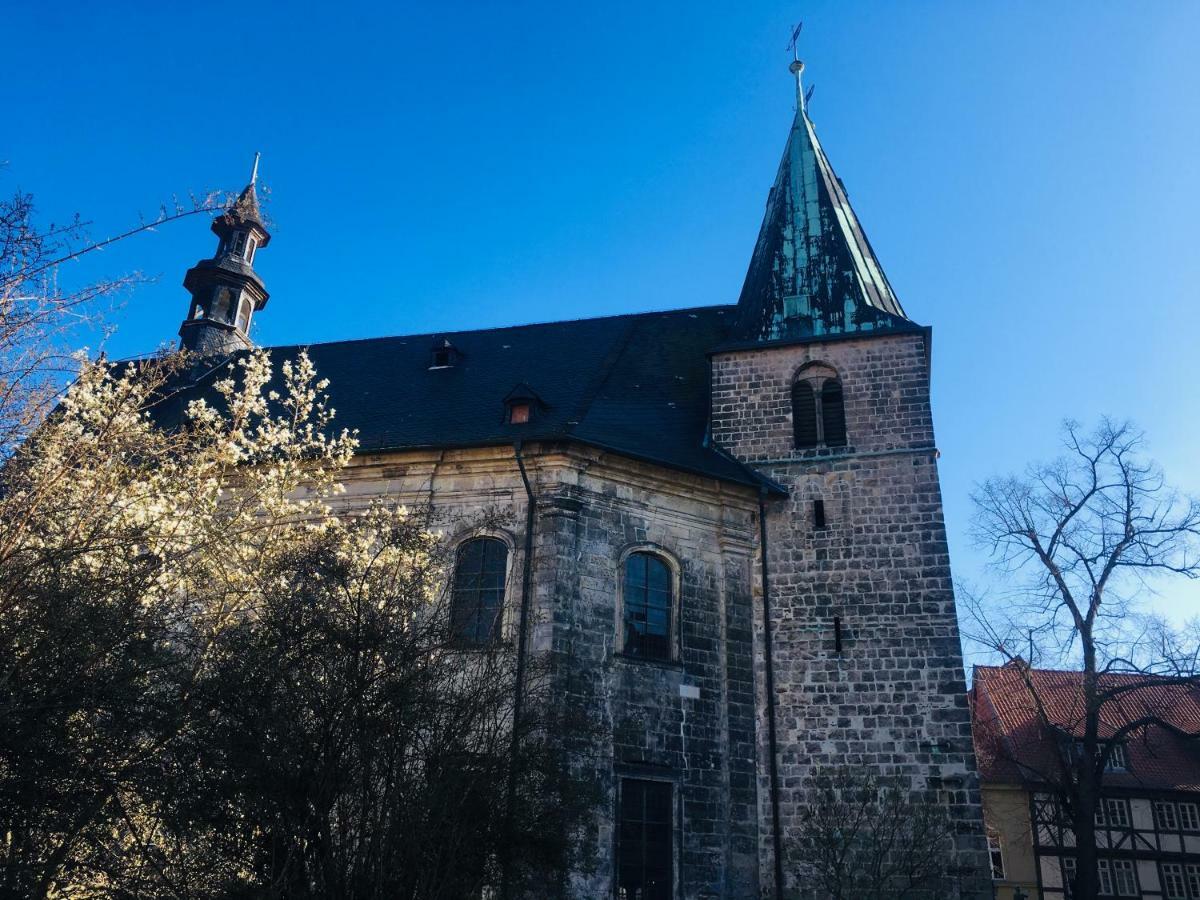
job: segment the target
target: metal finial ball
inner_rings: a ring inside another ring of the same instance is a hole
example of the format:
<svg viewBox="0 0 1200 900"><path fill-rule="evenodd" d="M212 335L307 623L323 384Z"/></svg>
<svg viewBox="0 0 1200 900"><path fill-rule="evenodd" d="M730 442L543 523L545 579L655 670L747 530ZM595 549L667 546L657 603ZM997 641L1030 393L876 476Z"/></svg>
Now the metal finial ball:
<svg viewBox="0 0 1200 900"><path fill-rule="evenodd" d="M789 64L789 71L794 75L802 72L804 68L804 62L798 59L796 59Z"/></svg>

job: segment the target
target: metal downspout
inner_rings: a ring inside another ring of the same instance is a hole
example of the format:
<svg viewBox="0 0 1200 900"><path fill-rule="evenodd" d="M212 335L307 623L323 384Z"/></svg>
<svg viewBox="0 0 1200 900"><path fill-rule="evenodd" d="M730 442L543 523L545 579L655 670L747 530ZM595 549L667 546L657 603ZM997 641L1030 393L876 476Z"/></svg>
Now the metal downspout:
<svg viewBox="0 0 1200 900"><path fill-rule="evenodd" d="M764 620L764 656L766 683L766 700L768 724L769 766L771 789L770 793L772 817L775 896L776 900L783 900L783 864L777 756L776 705L772 648L773 644L771 618L766 515L766 486L760 488L759 505L761 567L763 612Z"/></svg>
<svg viewBox="0 0 1200 900"><path fill-rule="evenodd" d="M516 666L511 740L505 816L505 834L509 843L503 858L501 893L503 900L508 900L511 892L512 827L515 810L515 799L519 737L519 727L523 712L525 660L532 571L533 535L537 502L529 481L522 453L522 442L514 443L514 453L527 498L527 510L524 543L521 602L518 625Z"/></svg>

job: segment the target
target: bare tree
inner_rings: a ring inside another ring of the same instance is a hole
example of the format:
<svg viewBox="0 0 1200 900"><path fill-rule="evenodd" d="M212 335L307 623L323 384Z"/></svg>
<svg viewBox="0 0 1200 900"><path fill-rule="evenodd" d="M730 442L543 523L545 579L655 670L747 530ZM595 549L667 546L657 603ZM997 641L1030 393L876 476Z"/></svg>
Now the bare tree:
<svg viewBox="0 0 1200 900"><path fill-rule="evenodd" d="M1092 900L1099 890L1094 817L1113 754L1123 741L1158 729L1179 730L1170 713L1169 689L1188 690L1197 680L1197 645L1191 632L1177 633L1160 620L1140 614L1139 603L1158 576L1200 577L1200 502L1168 487L1160 468L1143 455L1143 436L1130 424L1104 420L1089 434L1073 421L1064 424L1065 455L1051 462L1030 466L1023 475L989 479L973 494L975 540L990 551L1007 587L989 597L966 596L973 627L966 635L1003 659L1017 663L1012 670L1021 674L1025 698L1045 737L1054 741L1058 750L1029 773L1054 794L1076 845L1078 872L1075 897ZM1079 670L1079 697L1064 717L1064 705L1035 674L1040 664Z"/></svg>
<svg viewBox="0 0 1200 900"><path fill-rule="evenodd" d="M79 371L72 342L82 325L102 325L100 301L114 296L140 279L135 273L105 278L73 288L64 288L63 266L175 220L223 208L232 201L232 195L216 192L161 206L156 214L119 233L98 240L89 237L89 223L77 215L65 223L39 223L33 195L20 191L0 201L0 461L6 460L55 404L65 383Z"/></svg>
<svg viewBox="0 0 1200 900"><path fill-rule="evenodd" d="M841 768L821 771L815 774L811 803L803 809L792 855L804 865L798 880L815 888L813 896L834 900L905 900L918 897L933 900L954 896L955 884L947 863L953 858L955 828L936 797L916 791L900 779L887 779L869 771Z"/></svg>

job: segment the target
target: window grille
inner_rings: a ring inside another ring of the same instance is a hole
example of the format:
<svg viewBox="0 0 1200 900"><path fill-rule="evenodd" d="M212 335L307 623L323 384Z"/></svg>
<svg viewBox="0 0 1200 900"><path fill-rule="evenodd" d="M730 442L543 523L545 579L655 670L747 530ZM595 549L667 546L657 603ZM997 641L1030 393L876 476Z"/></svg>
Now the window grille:
<svg viewBox="0 0 1200 900"><path fill-rule="evenodd" d="M618 843L618 888L620 895L635 900L671 900L673 893L673 823L672 784L665 782L626 778L621 780Z"/></svg>
<svg viewBox="0 0 1200 900"><path fill-rule="evenodd" d="M1187 894L1182 865L1174 863L1163 863L1160 867L1160 873L1164 897L1170 900L1187 900Z"/></svg>
<svg viewBox="0 0 1200 900"><path fill-rule="evenodd" d="M1108 798L1105 802L1105 814L1109 824L1116 827L1128 827L1130 823L1128 800L1120 799Z"/></svg>
<svg viewBox="0 0 1200 900"><path fill-rule="evenodd" d="M1188 802L1183 802L1178 805L1180 824L1183 830L1191 832L1200 831L1200 811L1196 803ZM1200 898L1200 892L1196 895Z"/></svg>
<svg viewBox="0 0 1200 900"><path fill-rule="evenodd" d="M623 634L622 650L625 654L650 659L670 659L673 604L672 572L662 557L646 552L635 552L626 559L622 600Z"/></svg>
<svg viewBox="0 0 1200 900"><path fill-rule="evenodd" d="M1160 829L1173 831L1178 828L1178 822L1175 804L1170 802L1155 802L1154 807L1157 824Z"/></svg>
<svg viewBox="0 0 1200 900"><path fill-rule="evenodd" d="M457 554L451 606L451 624L456 641L467 646L483 646L498 638L504 596L508 549L504 542L495 538L475 538L460 545Z"/></svg>

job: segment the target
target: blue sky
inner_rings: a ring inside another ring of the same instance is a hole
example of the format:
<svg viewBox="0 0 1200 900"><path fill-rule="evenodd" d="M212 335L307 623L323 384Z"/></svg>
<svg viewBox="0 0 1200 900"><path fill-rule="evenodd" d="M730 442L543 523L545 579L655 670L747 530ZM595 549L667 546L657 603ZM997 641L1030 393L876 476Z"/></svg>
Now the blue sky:
<svg viewBox="0 0 1200 900"><path fill-rule="evenodd" d="M1061 418L1134 417L1175 484L1200 493L1196 344L1200 329L1200 257L1195 248L1200 200L1199 3L1163 0L1152 4L977 2L359 4L10 2L5 11L6 57L0 189L33 191L47 218L82 213L97 236L121 230L177 193L243 186L257 150L275 238L255 261L273 297L255 324L259 343L294 343L568 318L736 301L789 124L794 96L785 51L790 24L801 17L812 117L895 289L912 318L934 326L934 399L946 509L957 575L980 583L988 578L966 536L971 484L1054 452ZM214 248L206 220L175 224L72 267L68 280L136 270L157 279L122 298L109 354L130 356L172 340L187 305L182 273ZM1200 608L1200 585L1175 583L1153 602L1178 618Z"/></svg>

